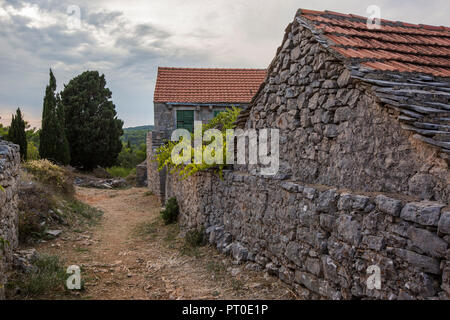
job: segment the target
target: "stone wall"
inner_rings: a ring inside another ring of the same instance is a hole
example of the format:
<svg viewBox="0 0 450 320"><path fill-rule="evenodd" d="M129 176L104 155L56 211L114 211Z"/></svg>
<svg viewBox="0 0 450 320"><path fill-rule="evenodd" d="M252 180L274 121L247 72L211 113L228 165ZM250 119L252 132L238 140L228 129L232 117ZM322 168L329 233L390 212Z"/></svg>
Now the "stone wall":
<svg viewBox="0 0 450 320"><path fill-rule="evenodd" d="M310 30L294 22L287 29L285 39L269 69L267 81L252 102L253 107L246 123L246 128L280 128L280 151L282 170L285 176L308 183L315 183L358 190L398 193L416 196L425 199L450 203L450 174L448 163L438 156L440 148L434 148L412 137L413 133L404 130L397 118L398 112L381 105L371 90L371 85L351 77L350 73L339 58L334 56L324 45L317 43Z"/></svg>
<svg viewBox="0 0 450 320"><path fill-rule="evenodd" d="M151 192L156 195L161 197L161 201L164 202L165 189L166 175L166 170L158 171L157 168L158 168L157 164L154 160L154 156L157 148L159 144L154 145L154 135L157 134L151 131L147 133L146 144L147 142L147 156L146 160L147 164L147 186Z"/></svg>
<svg viewBox="0 0 450 320"><path fill-rule="evenodd" d="M439 156L440 150L414 138L412 133L402 128L397 118L399 111L385 106L373 92L370 84L353 77L344 61L322 43L318 43L309 29L295 22L288 26L284 40L268 70L268 77L250 104L251 108L243 112L237 122L239 126L249 129L279 128L280 132L280 172L274 177L262 177L255 166L237 166L221 180L207 171L179 182L173 175L166 176L165 197L177 197L181 209L180 224L185 229L205 227L210 241L223 253L230 254L237 260L246 261L250 268L265 269L293 286L301 298L356 299L365 298L388 299L448 299L450 294L449 234L450 230L450 174L447 161ZM382 286L380 290L370 290L366 284L368 267L374 265L380 267Z"/></svg>
<svg viewBox="0 0 450 320"><path fill-rule="evenodd" d="M200 173L183 181L169 174L167 181L167 197L176 197L181 209L180 224L186 229L205 227L210 242L223 252L257 270L265 269L294 287L301 299L358 299L362 298L385 299L422 299L433 298L448 299L450 295L450 265L448 244L450 240L450 212L443 203L372 193L356 193L329 187L269 179L232 171L226 173L223 181L210 172ZM378 266L381 271L381 290L369 290L366 283L368 277L367 268L372 265Z"/></svg>
<svg viewBox="0 0 450 320"><path fill-rule="evenodd" d="M19 146L0 140L0 185L4 188L4 192L0 190L0 237L9 242L4 245L4 250L0 252L0 299L4 299L4 284L6 280L6 273L12 261L12 250L18 246L18 213L17 208L18 202L17 187L19 176L20 161Z"/></svg>

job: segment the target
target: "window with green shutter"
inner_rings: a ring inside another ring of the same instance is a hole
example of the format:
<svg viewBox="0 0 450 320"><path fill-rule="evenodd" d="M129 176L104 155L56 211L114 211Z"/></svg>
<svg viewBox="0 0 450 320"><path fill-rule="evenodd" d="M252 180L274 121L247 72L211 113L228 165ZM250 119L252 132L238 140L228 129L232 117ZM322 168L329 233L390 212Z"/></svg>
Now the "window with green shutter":
<svg viewBox="0 0 450 320"><path fill-rule="evenodd" d="M177 110L177 115L176 113L177 119L177 129L186 129L190 131L192 134L194 127L194 111L192 110Z"/></svg>
<svg viewBox="0 0 450 320"><path fill-rule="evenodd" d="M214 110L214 117L215 117L220 113L226 111L224 110Z"/></svg>

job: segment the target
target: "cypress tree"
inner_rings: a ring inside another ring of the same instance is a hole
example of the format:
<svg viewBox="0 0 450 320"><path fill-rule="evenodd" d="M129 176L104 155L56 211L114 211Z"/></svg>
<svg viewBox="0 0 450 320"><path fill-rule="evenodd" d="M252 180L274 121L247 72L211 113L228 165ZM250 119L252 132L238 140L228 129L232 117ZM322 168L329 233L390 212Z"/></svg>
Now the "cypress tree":
<svg viewBox="0 0 450 320"><path fill-rule="evenodd" d="M63 106L59 93L57 96L57 109L56 111L59 127L61 134L59 137L59 142L57 150L57 161L62 164L66 165L70 163L70 150L65 128L65 117L64 104Z"/></svg>
<svg viewBox="0 0 450 320"><path fill-rule="evenodd" d="M50 76L49 83L46 89L43 105L42 123L41 127L40 136L39 153L41 158L48 159L63 164L68 164L70 160L70 155L68 151L69 149L64 127L64 108L59 97L55 95L56 85L56 80L51 69L50 70Z"/></svg>
<svg viewBox="0 0 450 320"><path fill-rule="evenodd" d="M105 76L101 75L96 71L86 71L69 82L61 93L61 98L65 111L65 122L67 137L69 144L71 160L71 165L89 170L99 166L108 167L114 165L122 148L122 143L120 139L123 133L122 127L124 122L116 117L115 106L111 100L112 93L106 86Z"/></svg>
<svg viewBox="0 0 450 320"><path fill-rule="evenodd" d="M8 134L8 140L20 146L20 153L22 160L26 161L27 157L27 141L25 129L25 122L23 119L20 108L18 108L16 112L16 116L12 115L12 119Z"/></svg>

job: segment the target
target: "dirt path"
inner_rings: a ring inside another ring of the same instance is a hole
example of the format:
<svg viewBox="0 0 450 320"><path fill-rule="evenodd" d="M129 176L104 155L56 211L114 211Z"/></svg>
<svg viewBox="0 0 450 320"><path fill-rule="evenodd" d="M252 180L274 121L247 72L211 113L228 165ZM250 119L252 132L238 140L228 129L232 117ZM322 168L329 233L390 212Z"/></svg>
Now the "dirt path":
<svg viewBox="0 0 450 320"><path fill-rule="evenodd" d="M247 270L244 265L234 265L230 258L217 253L214 248L208 247L182 249L185 240L180 236L177 225L164 226L159 217L160 207L156 197L149 195L146 188L134 188L123 190L104 190L84 188L77 188L76 195L78 199L102 210L104 215L100 223L87 231L63 235L60 239L44 244L40 250L60 255L64 260L66 265L80 265L82 269L82 277L85 281L85 290L71 294L78 298L91 299L290 299L295 298L290 289L277 279L261 272Z"/></svg>

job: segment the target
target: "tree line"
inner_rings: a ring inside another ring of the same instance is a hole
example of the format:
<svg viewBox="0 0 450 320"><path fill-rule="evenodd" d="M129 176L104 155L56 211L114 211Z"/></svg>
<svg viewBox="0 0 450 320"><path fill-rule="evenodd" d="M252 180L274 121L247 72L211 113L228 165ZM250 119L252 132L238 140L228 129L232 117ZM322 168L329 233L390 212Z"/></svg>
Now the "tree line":
<svg viewBox="0 0 450 320"><path fill-rule="evenodd" d="M106 86L105 76L100 74L96 71L86 71L69 81L61 92L56 93L56 80L50 68L49 82L46 87L43 105L41 128L38 133L39 141L38 153L40 157L64 165L69 165L86 170L91 170L98 166L108 167L117 163L118 156L122 149L122 143L120 139L123 133L123 121L118 119L114 104L111 99L112 93ZM27 125L19 107L12 119L6 138L19 145L22 159L27 160ZM5 128L0 127L0 134L4 134ZM35 136L33 131L29 137Z"/></svg>

